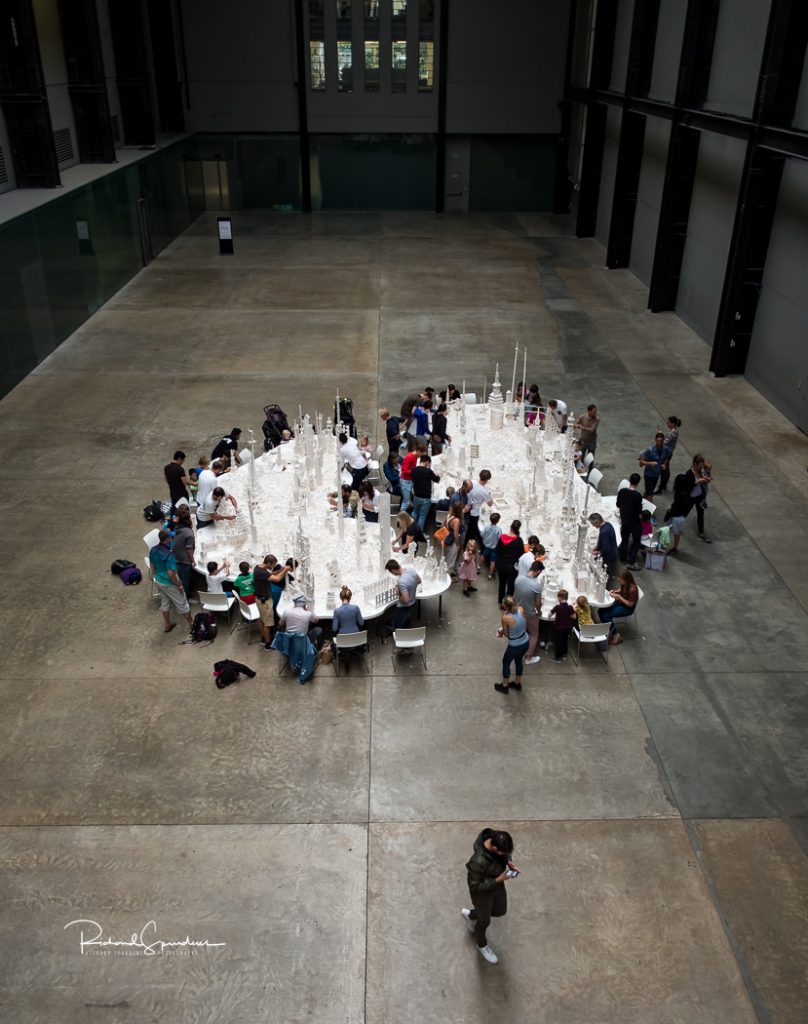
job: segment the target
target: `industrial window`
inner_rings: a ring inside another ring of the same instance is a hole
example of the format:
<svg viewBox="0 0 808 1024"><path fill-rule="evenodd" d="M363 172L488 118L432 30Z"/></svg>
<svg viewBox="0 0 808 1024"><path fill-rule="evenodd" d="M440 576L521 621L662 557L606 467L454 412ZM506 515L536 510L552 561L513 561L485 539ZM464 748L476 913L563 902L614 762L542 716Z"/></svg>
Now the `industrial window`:
<svg viewBox="0 0 808 1024"><path fill-rule="evenodd" d="M408 0L393 0L392 11L393 19L395 20L399 19L404 20L406 16Z"/></svg>
<svg viewBox="0 0 808 1024"><path fill-rule="evenodd" d="M326 89L325 66L325 43L322 41L310 41L311 87L312 91L323 91Z"/></svg>
<svg viewBox="0 0 808 1024"><path fill-rule="evenodd" d="M380 4L379 0L365 0L365 16L366 20L379 20L379 10Z"/></svg>
<svg viewBox="0 0 808 1024"><path fill-rule="evenodd" d="M406 92L407 53L407 45L406 40L394 40L392 43L391 91L395 93Z"/></svg>
<svg viewBox="0 0 808 1024"><path fill-rule="evenodd" d="M352 44L350 42L337 41L338 90L341 92L352 92L353 86Z"/></svg>
<svg viewBox="0 0 808 1024"><path fill-rule="evenodd" d="M421 41L419 44L419 65L418 88L422 92L432 92L434 83L434 43L430 41Z"/></svg>
<svg viewBox="0 0 808 1024"><path fill-rule="evenodd" d="M365 92L380 92L379 63L379 41L366 40L364 45L365 57Z"/></svg>

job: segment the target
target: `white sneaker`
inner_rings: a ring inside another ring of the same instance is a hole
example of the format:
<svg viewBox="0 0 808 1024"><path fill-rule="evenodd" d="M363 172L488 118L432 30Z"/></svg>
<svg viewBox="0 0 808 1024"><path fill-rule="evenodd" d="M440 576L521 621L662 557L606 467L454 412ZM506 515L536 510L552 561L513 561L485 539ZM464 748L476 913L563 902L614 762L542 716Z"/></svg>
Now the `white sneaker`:
<svg viewBox="0 0 808 1024"><path fill-rule="evenodd" d="M492 964L498 963L498 959L496 955L489 945L482 947L478 947L479 952L486 961Z"/></svg>
<svg viewBox="0 0 808 1024"><path fill-rule="evenodd" d="M469 908L461 908L461 915L465 920L469 929L473 933L475 930L475 923L470 919L470 915L471 911Z"/></svg>
<svg viewBox="0 0 808 1024"><path fill-rule="evenodd" d="M541 658L538 654L526 660L526 664L536 664L540 662Z"/></svg>

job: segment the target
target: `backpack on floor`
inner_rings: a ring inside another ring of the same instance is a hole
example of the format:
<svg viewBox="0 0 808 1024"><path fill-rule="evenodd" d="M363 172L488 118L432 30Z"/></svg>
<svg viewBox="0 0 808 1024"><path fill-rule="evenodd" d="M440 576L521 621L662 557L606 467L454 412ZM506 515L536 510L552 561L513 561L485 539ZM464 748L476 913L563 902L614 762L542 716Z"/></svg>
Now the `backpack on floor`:
<svg viewBox="0 0 808 1024"><path fill-rule="evenodd" d="M143 509L143 515L145 520L152 523L160 522L163 518L163 513L161 504L153 499L152 503Z"/></svg>
<svg viewBox="0 0 808 1024"><path fill-rule="evenodd" d="M123 569L120 574L120 578L124 585L136 585L140 583L142 579L142 572L136 565L129 565L128 567Z"/></svg>
<svg viewBox="0 0 808 1024"><path fill-rule="evenodd" d="M113 575L120 575L125 569L133 567L134 563L124 559L117 559L111 564L110 571Z"/></svg>
<svg viewBox="0 0 808 1024"><path fill-rule="evenodd" d="M217 633L217 622L214 614L207 612L199 612L194 617L190 632L190 639L194 643L206 642L211 643L216 639Z"/></svg>

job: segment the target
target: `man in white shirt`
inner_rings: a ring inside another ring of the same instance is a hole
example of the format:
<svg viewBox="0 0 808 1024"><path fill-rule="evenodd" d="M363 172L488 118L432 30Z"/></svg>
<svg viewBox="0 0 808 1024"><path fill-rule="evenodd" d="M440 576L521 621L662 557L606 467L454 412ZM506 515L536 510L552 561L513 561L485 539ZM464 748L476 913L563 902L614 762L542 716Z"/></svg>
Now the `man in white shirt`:
<svg viewBox="0 0 808 1024"><path fill-rule="evenodd" d="M467 496L467 502L470 506L467 522L467 540L475 539L479 553L482 546L482 540L479 528L479 523L482 506L486 503L489 507L493 505L492 497L487 485L491 479L491 472L484 468L480 472L478 482L474 484Z"/></svg>
<svg viewBox="0 0 808 1024"><path fill-rule="evenodd" d="M302 594L294 598L293 607L285 612L280 621L280 629L292 635L307 636L317 650L323 632L322 628L316 625L318 618L314 613L307 608L307 597Z"/></svg>
<svg viewBox="0 0 808 1024"><path fill-rule="evenodd" d="M370 470L368 464L369 455L359 449L357 440L345 433L339 434L340 455L344 463L348 467L352 477L352 489L356 491Z"/></svg>
<svg viewBox="0 0 808 1024"><path fill-rule="evenodd" d="M227 495L223 488L216 486L208 498L197 507L197 530L214 525L217 520L235 520L238 507L236 499L232 495ZM231 504L233 514L226 514L227 502Z"/></svg>
<svg viewBox="0 0 808 1024"><path fill-rule="evenodd" d="M210 496L216 485L217 478L222 474L223 468L220 462L216 459L210 467L206 456L199 459L201 470L198 476L198 481L197 504L201 506Z"/></svg>
<svg viewBox="0 0 808 1024"><path fill-rule="evenodd" d="M554 418L560 432L565 433L567 429L568 411L567 404L560 400L553 399L549 401L548 406L549 411Z"/></svg>

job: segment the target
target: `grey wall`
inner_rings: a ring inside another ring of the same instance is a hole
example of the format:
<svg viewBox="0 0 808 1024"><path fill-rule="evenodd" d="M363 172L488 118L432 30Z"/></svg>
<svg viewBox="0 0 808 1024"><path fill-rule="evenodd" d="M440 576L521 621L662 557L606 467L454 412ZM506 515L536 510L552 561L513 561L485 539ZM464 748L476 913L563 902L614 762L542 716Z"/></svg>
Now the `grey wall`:
<svg viewBox="0 0 808 1024"><path fill-rule="evenodd" d="M646 285L650 284L655 249L660 207L664 181L671 126L669 121L647 116L642 163L634 225L629 269Z"/></svg>
<svg viewBox="0 0 808 1024"><path fill-rule="evenodd" d="M610 105L608 111L597 215L596 232L596 238L603 246L607 245L611 217L611 213L620 129L622 117L620 110Z"/></svg>
<svg viewBox="0 0 808 1024"><path fill-rule="evenodd" d="M808 164L797 161L786 161L774 224L767 257L746 372L748 379L791 420L808 433L808 251Z"/></svg>
<svg viewBox="0 0 808 1024"><path fill-rule="evenodd" d="M611 81L611 89L622 92L625 88L634 6L634 0L619 0L617 18L616 22Z"/></svg>
<svg viewBox="0 0 808 1024"><path fill-rule="evenodd" d="M186 128L190 131L294 131L298 128L294 51L294 25L290 0L244 0L226 5L226 17L221 0L182 0L182 7L191 107L186 112Z"/></svg>
<svg viewBox="0 0 808 1024"><path fill-rule="evenodd" d="M687 5L681 0L660 0L652 77L649 92L651 98L672 102L675 97Z"/></svg>
<svg viewBox="0 0 808 1024"><path fill-rule="evenodd" d="M33 6L39 42L40 53L53 132L68 128L71 134L74 157L59 163L61 171L80 162L72 108L67 86L68 78L62 43L61 31L56 0L34 0Z"/></svg>
<svg viewBox="0 0 808 1024"><path fill-rule="evenodd" d="M676 312L698 335L710 342L714 334L734 219L744 155L744 142L735 139L703 133L700 141L696 177L691 204L687 236L683 258Z"/></svg>
<svg viewBox="0 0 808 1024"><path fill-rule="evenodd" d="M720 6L706 107L728 113L751 116L768 20L770 0L722 0Z"/></svg>
<svg viewBox="0 0 808 1024"><path fill-rule="evenodd" d="M569 0L534 0L530 4L517 0L463 0L451 7L447 80L447 131L459 134L508 134L557 133L559 129L558 101L563 92Z"/></svg>

